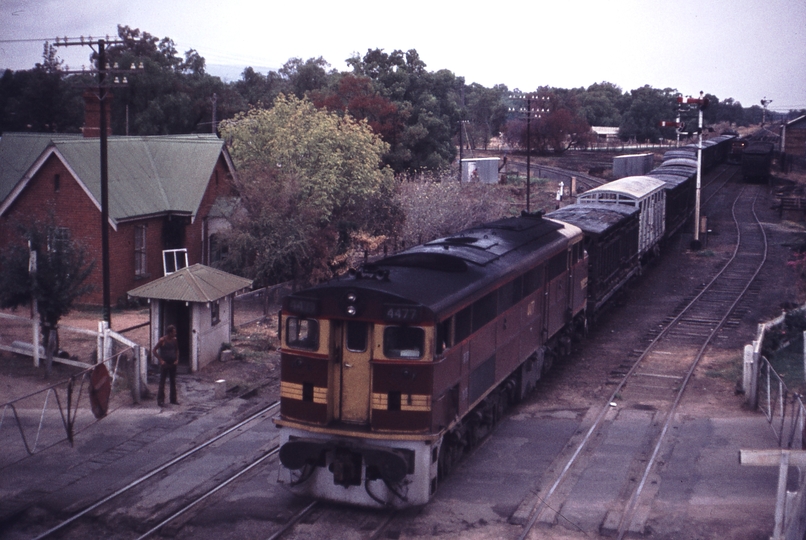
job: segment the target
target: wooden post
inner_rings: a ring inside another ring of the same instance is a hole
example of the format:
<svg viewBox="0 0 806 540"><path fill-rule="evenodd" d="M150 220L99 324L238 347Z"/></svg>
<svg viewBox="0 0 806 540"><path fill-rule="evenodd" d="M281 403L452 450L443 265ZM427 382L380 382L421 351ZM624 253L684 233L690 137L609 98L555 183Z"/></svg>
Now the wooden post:
<svg viewBox="0 0 806 540"><path fill-rule="evenodd" d="M752 390L752 377L754 372L753 367L753 345L747 344L744 348L743 377L743 389L747 401L750 402L750 394Z"/></svg>
<svg viewBox="0 0 806 540"><path fill-rule="evenodd" d="M784 532L786 528L786 522L792 522L799 519L798 509L790 508L795 515L787 515L787 484L788 470L790 465L801 468L806 467L806 451L800 450L773 449L765 450L747 450L743 449L739 451L739 465L750 466L778 466L779 470L774 530L770 540L780 540L784 538ZM805 486L801 475L798 491L803 491Z"/></svg>

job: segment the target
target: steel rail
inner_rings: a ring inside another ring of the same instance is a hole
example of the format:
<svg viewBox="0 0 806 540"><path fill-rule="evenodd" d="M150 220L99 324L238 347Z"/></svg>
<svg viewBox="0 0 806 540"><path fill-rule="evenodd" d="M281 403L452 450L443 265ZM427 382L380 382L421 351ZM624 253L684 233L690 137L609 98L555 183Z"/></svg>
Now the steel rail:
<svg viewBox="0 0 806 540"><path fill-rule="evenodd" d="M268 459L279 453L279 446L275 446L257 459L236 473L212 488L202 495L164 519L158 524L142 535L137 538L137 540L143 540L158 531L164 526L185 513L245 474Z"/></svg>
<svg viewBox="0 0 806 540"><path fill-rule="evenodd" d="M731 304L720 321L709 334L697 353L678 391L674 401L668 413L661 432L657 440L652 454L645 467L644 473L640 482L633 494L625 512L622 516L619 525L617 540L622 540L632 519L647 480L659 453L661 447L665 441L665 437L673 421L677 409L689 382L696 368L699 364L707 348L729 317L737 305L747 292L753 282L760 272L767 259L768 244L765 232L755 211L755 203L758 197L754 197L751 209L764 241L763 256L755 271L741 291ZM736 247L730 261L724 266L723 271L737 257L742 239L741 226L736 216L736 205L741 197L743 190L734 202L732 213L737 229L738 238Z"/></svg>
<svg viewBox="0 0 806 540"><path fill-rule="evenodd" d="M588 444L593 435L601 425L606 414L611 408L610 404L615 400L629 380L644 360L662 338L664 338L693 307L706 292L710 290L730 265L737 255L739 242L737 238L737 245L732 256L720 270L698 294L666 326L646 347L642 354L636 359L629 371L624 374L621 380L604 404L595 418L592 424L568 461L546 494L540 498L531 511L529 520L525 526L519 540L525 540L531 530L534 526L543 508L548 506L548 500L565 480L568 473ZM760 265L745 289L742 296L760 270ZM736 303L733 304L725 317L729 315ZM741 192L736 200L741 197Z"/></svg>
<svg viewBox="0 0 806 540"><path fill-rule="evenodd" d="M158 474L209 446L245 425L266 414L273 409L279 407L279 401L271 403L271 404L234 425L218 435L196 447L183 453L112 493L93 504L56 526L36 536L33 540L39 540L47 537L56 532L61 530L104 504L126 492Z"/></svg>

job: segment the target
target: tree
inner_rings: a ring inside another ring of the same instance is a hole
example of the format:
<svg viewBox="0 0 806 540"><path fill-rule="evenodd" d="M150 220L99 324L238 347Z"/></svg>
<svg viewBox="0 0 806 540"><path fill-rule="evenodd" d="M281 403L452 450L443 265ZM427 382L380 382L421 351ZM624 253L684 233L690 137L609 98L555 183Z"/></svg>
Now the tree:
<svg viewBox="0 0 806 540"><path fill-rule="evenodd" d="M285 83L284 93L294 94L298 98L303 98L311 92L326 87L328 80L328 74L326 69L330 65L321 57L315 59L311 58L304 62L299 58L293 58L288 60L278 71L279 75L284 79Z"/></svg>
<svg viewBox="0 0 806 540"><path fill-rule="evenodd" d="M615 127L620 126L623 107L625 106L625 100L621 88L611 83L604 82L592 84L586 91L579 94L577 98L579 105L579 114L584 117L590 126L608 126Z"/></svg>
<svg viewBox="0 0 806 540"><path fill-rule="evenodd" d="M390 150L385 159L396 172L409 172L432 171L449 167L457 154L453 139L457 131L459 121L462 117L460 91L465 81L447 70L428 72L425 64L414 49L405 52L398 50L386 54L382 49L369 50L362 58L356 55L346 61L353 70L353 76L370 78L378 93L396 105L404 122L399 138L390 142Z"/></svg>
<svg viewBox="0 0 806 540"><path fill-rule="evenodd" d="M329 110L348 114L358 120L366 120L369 126L390 146L401 137L404 121L397 106L388 99L380 95L373 87L372 82L369 78L356 76L348 73L338 78L338 82L333 89L314 91L311 95L312 102L318 107L323 107Z"/></svg>
<svg viewBox="0 0 806 540"><path fill-rule="evenodd" d="M127 75L128 85L113 88L111 126L116 134L155 135L174 134L212 131L213 96L216 96L217 119L232 116L237 109L244 106L242 99L218 78L206 73L205 60L193 48L186 51L183 57L178 54L175 44L170 38L159 38L146 32L118 25L118 38L122 43L109 46L107 52L108 63L126 70L132 65L143 65L143 69Z"/></svg>
<svg viewBox="0 0 806 540"><path fill-rule="evenodd" d="M506 120L507 108L504 99L508 92L507 86L497 85L492 88L486 88L476 82L464 88L464 98L468 122L468 134L471 139L471 143L474 148L480 146L487 150L490 139L503 131Z"/></svg>
<svg viewBox="0 0 806 540"><path fill-rule="evenodd" d="M505 138L509 143L524 149L528 147L540 154L546 154L550 151L560 155L573 146L586 146L591 138L590 127L584 118L577 113L576 92L541 86L528 102L523 94L517 97L518 109L506 126ZM531 120L528 124L524 114L519 108L527 106L531 107Z"/></svg>
<svg viewBox="0 0 806 540"><path fill-rule="evenodd" d="M639 142L658 142L661 136L660 121L668 120L675 117L676 98L678 93L675 89L668 88L661 90L646 86L631 91L631 100L630 105L623 115L619 131L619 137L623 140L634 139Z"/></svg>
<svg viewBox="0 0 806 540"><path fill-rule="evenodd" d="M37 303L46 354L45 377L50 377L53 356L57 342L57 326L62 317L71 311L79 298L92 291L93 287L86 282L94 267L94 261L89 261L85 249L68 235L70 230L54 226L54 220L51 216L47 222L34 221L28 226L19 225L20 236L29 243L12 243L0 253L0 308L15 308L33 301ZM31 252L35 253L35 271L29 271Z"/></svg>
<svg viewBox="0 0 806 540"><path fill-rule="evenodd" d="M327 273L327 265L339 251L345 250L351 231L362 230L380 234L395 226L395 221L380 223L376 221L396 215L389 202L393 188L391 169L382 166L382 157L389 147L369 127L366 122L315 107L309 100L280 94L270 109L253 109L221 124L221 131L240 170L238 186L247 216L237 222L229 241L229 255L224 264L227 269L237 270L261 283L267 284L302 276L324 277ZM386 201L387 209L377 212L380 200Z"/></svg>

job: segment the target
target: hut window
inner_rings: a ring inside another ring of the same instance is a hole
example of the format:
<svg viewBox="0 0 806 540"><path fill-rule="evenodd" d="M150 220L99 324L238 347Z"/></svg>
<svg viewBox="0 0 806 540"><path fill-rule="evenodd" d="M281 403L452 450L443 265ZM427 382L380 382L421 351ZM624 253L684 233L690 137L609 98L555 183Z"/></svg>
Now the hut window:
<svg viewBox="0 0 806 540"><path fill-rule="evenodd" d="M134 248L135 270L135 277L148 277L147 270L146 243L146 237L147 227L144 225L139 225L134 227Z"/></svg>
<svg viewBox="0 0 806 540"><path fill-rule="evenodd" d="M220 321L220 300L215 301L211 302L211 325L217 325Z"/></svg>

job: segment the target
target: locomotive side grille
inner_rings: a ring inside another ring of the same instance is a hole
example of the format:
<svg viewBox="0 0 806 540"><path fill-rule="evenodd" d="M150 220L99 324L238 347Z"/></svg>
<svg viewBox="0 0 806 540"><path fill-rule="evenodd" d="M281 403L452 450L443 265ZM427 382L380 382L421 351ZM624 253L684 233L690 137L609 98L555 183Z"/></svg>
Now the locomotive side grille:
<svg viewBox="0 0 806 540"><path fill-rule="evenodd" d="M280 390L282 398L294 399L304 401L308 401L319 404L327 404L327 388L320 387L316 387L312 385L292 383L285 381L281 381L281 385ZM310 391L307 387L305 386L310 386Z"/></svg>
<svg viewBox="0 0 806 540"><path fill-rule="evenodd" d="M429 395L403 394L396 392L391 392L387 393L372 393L372 406L373 410L394 410L414 412L427 412L431 411L431 401L432 397Z"/></svg>

